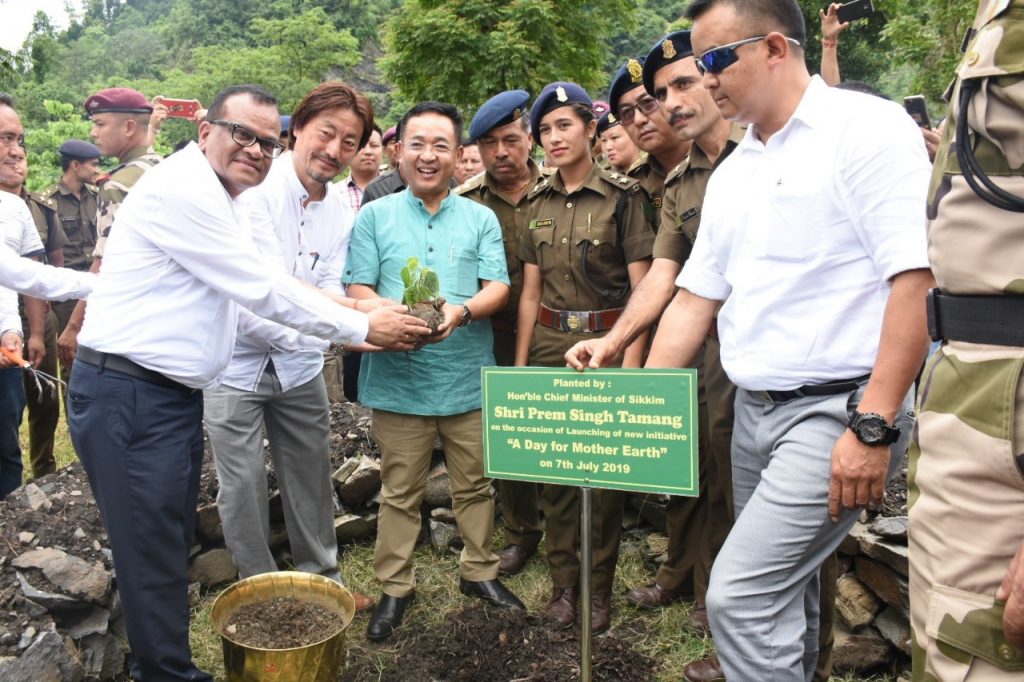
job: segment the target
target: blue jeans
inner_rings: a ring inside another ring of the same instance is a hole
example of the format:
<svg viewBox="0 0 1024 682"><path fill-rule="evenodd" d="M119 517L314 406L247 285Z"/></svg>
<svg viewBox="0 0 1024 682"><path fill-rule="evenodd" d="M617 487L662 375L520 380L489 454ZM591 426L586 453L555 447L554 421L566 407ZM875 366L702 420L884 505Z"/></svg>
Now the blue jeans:
<svg viewBox="0 0 1024 682"><path fill-rule="evenodd" d="M19 368L0 369L0 500L21 485L23 468L21 450L19 444L19 430L26 403L23 385L23 370Z"/></svg>

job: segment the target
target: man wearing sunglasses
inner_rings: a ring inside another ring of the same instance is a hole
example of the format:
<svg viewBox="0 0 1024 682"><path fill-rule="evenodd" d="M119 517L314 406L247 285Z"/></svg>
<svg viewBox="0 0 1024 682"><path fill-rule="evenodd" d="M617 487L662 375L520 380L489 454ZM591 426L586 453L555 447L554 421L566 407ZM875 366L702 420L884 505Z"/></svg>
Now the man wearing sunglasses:
<svg viewBox="0 0 1024 682"><path fill-rule="evenodd" d="M608 96L611 113L618 117L623 128L637 147L645 154L627 170L627 175L637 179L650 196L653 212L649 219L658 232L666 175L686 157L690 147L690 141L678 136L673 132L657 101L643 88L642 77L643 57L626 60L613 79Z"/></svg>
<svg viewBox="0 0 1024 682"><path fill-rule="evenodd" d="M805 41L804 19L796 0L696 0L686 13L694 21L691 38L704 85L726 119L749 124L746 134L709 180L693 250L676 282L680 289L664 314L647 365L654 367L690 366L717 315L722 365L737 389L732 446L735 523L713 566L707 597L708 616L727 680L811 680L818 655L819 567L846 536L865 504L881 502L887 480L903 458L913 422L911 388L928 346L923 300L933 280L928 269L923 210L929 175L927 156L919 133L900 107L881 99L831 88L807 71L801 46Z"/></svg>
<svg viewBox="0 0 1024 682"><path fill-rule="evenodd" d="M251 222L237 200L242 192L261 183L281 150L277 99L258 86L233 86L218 93L199 127L199 139L146 173L119 208L97 287L92 294L69 387L68 423L110 540L133 661L133 678L143 680L211 680L192 663L188 640L188 559L193 530L203 447L203 389L212 389L223 381L238 332L256 329L252 316L265 317L300 332L343 344L369 343L398 350L412 350L416 338L430 330L424 323L385 306L364 315L349 298L341 305L287 273L269 247L275 239L262 224Z"/></svg>
<svg viewBox="0 0 1024 682"><path fill-rule="evenodd" d="M84 107L93 124L90 135L103 157L118 159L118 165L111 171L100 176L96 182L98 188L96 225L97 235L90 272L99 272L107 240L116 212L132 188L145 172L161 160L161 156L148 151L149 121L153 107L143 94L133 89L119 87L102 90L85 99ZM77 347L77 338L83 323L87 301L78 301L58 339L58 351L63 366L71 368Z"/></svg>

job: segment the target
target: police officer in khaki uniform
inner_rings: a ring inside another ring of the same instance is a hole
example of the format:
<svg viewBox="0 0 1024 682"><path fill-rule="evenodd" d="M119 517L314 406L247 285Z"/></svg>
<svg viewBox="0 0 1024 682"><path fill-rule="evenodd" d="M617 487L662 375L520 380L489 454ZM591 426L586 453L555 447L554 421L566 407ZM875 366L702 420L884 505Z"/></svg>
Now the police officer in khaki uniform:
<svg viewBox="0 0 1024 682"><path fill-rule="evenodd" d="M99 271L107 239L117 211L132 187L147 170L160 161L160 156L148 151L148 128L153 106L140 92L127 88L108 88L88 97L83 106L94 123L90 134L103 156L116 157L119 163L110 173L100 177L98 183L97 243L93 255L95 259L90 267L91 272ZM77 339L85 314L86 301L78 301L59 339L59 350L62 362L70 368L77 349Z"/></svg>
<svg viewBox="0 0 1024 682"><path fill-rule="evenodd" d="M607 169L624 174L640 159L642 153L623 128L620 121L615 115L608 111L598 119L597 128L597 135L601 141L602 157L608 165L601 164Z"/></svg>
<svg viewBox="0 0 1024 682"><path fill-rule="evenodd" d="M1024 49L1024 2L1020 0L981 0L954 83L947 95L949 106L943 140L935 159L928 209L929 259L939 288L930 293L927 306L931 336L943 344L926 366L920 385L918 425L909 455L910 581L914 682L1004 681L1024 679L1024 495L1024 386L1020 376L1024 360L1024 288L1021 284L1022 239L1024 235L1024 147L1024 100L1021 96Z"/></svg>
<svg viewBox="0 0 1024 682"><path fill-rule="evenodd" d="M55 203L57 216L66 239L63 249L64 267L80 271L88 271L92 263L97 237L96 221L98 210L96 181L100 173L99 163L100 151L95 145L81 140L68 140L59 149L63 174L56 186L44 193L45 197ZM57 334L63 333L77 301L69 300L51 303L57 318ZM67 380L69 367L61 366L63 378Z"/></svg>
<svg viewBox="0 0 1024 682"><path fill-rule="evenodd" d="M656 232L659 228L665 181L668 173L682 161L690 151L690 140L679 137L670 127L656 100L643 88L642 75L645 57L630 59L617 71L610 87L609 96L610 111L620 119L623 128L643 154L627 171L628 176L638 179L650 197L654 215L653 222Z"/></svg>
<svg viewBox="0 0 1024 682"><path fill-rule="evenodd" d="M637 181L599 168L589 153L596 126L589 95L575 83L558 82L547 85L533 105L530 122L556 172L540 181L530 194L530 220L522 239L521 257L524 263L524 282L519 307L516 366L562 366L564 352L580 339L604 335L621 314L631 291L648 271L654 238L647 195ZM554 589L546 609L546 617L565 626L575 623L580 566L577 554L579 514L577 489L545 484L542 495L549 564ZM595 490L592 623L594 633L608 628L611 612L610 599L621 531L624 495L617 491ZM639 368L647 340L641 338L628 350L623 366Z"/></svg>
<svg viewBox="0 0 1024 682"><path fill-rule="evenodd" d="M0 173L0 189L18 196L26 202L44 248L45 261L60 268L63 258L61 248L66 240L56 215L53 202L38 193L28 191L25 186L28 168L24 149L15 148L10 155L4 171ZM38 386L33 378L26 374L24 381L29 427L29 451L33 477L38 477L55 471L56 467L53 453L54 435L59 418L59 396L56 391ZM56 375L56 320L47 302L21 296L20 305L25 342L32 362L39 369L51 375ZM41 358L36 354L39 349L44 353Z"/></svg>
<svg viewBox="0 0 1024 682"><path fill-rule="evenodd" d="M477 145L486 171L461 185L454 191L493 210L500 224L511 286L508 304L491 317L494 339L495 360L498 366L513 366L515 358L516 320L523 279L523 266L519 256L521 239L528 222L528 192L541 179L542 171L530 156L533 144L528 115L529 93L523 90L501 92L483 104L470 123L468 141ZM507 544L499 553L499 573L511 576L519 572L536 550L543 535L543 527L539 513L539 485L529 482L498 480Z"/></svg>

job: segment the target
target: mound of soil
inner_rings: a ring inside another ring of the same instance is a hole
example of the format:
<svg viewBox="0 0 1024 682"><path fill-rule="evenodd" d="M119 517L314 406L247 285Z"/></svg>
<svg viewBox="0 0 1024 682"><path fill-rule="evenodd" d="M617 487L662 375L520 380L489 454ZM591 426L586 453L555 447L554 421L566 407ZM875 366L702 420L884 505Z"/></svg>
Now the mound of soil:
<svg viewBox="0 0 1024 682"><path fill-rule="evenodd" d="M357 681L407 682L411 680L429 680L439 682L561 682L580 679L579 631L554 629L538 616L515 611L497 610L474 604L460 612L450 614L440 626L413 632L411 627L397 632L399 656L395 666L381 673L370 660L354 663L345 671L344 678ZM633 649L629 642L613 633L593 639L592 678L595 682L648 682L654 677L655 661Z"/></svg>
<svg viewBox="0 0 1024 682"><path fill-rule="evenodd" d="M225 632L233 641L252 648L269 649L286 649L307 646L323 640L338 632L345 624L340 614L318 603L290 597L276 597L271 599L246 604L238 608L231 616Z"/></svg>
<svg viewBox="0 0 1024 682"><path fill-rule="evenodd" d="M442 311L442 307L445 303L445 298L439 298L432 301L417 303L411 306L409 314L414 317L424 320L429 326L431 330L431 334L436 334L440 325L444 320L444 315Z"/></svg>

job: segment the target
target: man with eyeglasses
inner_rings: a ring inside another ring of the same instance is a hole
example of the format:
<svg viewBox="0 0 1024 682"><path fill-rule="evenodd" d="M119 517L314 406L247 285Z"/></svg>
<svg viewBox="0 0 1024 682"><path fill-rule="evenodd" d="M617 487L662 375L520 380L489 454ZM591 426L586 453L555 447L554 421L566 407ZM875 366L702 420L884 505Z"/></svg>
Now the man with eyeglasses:
<svg viewBox="0 0 1024 682"><path fill-rule="evenodd" d="M461 152L462 118L455 106L426 101L411 108L401 119L398 151L408 184L405 190L364 205L357 218L343 280L355 298L379 297L402 298L404 286L402 273L411 257L437 274L443 322L415 353L367 353L362 361L360 400L373 409L373 435L381 449L382 496L374 555L374 572L384 591L370 619L366 636L373 641L387 639L398 628L416 593L413 552L422 522L420 509L436 439L441 439L451 483L453 508L464 545L459 562L461 592L500 608L524 609L523 603L498 580L499 558L492 549L494 505L490 479L485 477L483 463L480 367L494 364L493 335L489 317L503 307L510 293L500 225L493 211L450 191L450 183Z"/></svg>
<svg viewBox="0 0 1024 682"><path fill-rule="evenodd" d="M329 441L330 409L322 370L328 343L308 336L292 348L269 340L266 333L240 333L220 386L204 391L205 419L215 459L219 484L218 508L228 549L242 578L278 569L271 550L263 433L265 427L281 496L294 567L341 582L335 529ZM241 194L239 204L253 224L262 224L263 232L274 235L285 271L311 286L342 296L341 274L347 254L354 215L343 187L332 183L366 142L373 129L373 109L366 97L342 82L326 82L309 91L290 116L292 148L274 161L264 183ZM357 612L373 605L369 597L353 592ZM284 333L289 329L268 321L263 324ZM359 307L369 311L370 301Z"/></svg>
<svg viewBox="0 0 1024 682"><path fill-rule="evenodd" d="M923 301L932 280L927 261L923 208L930 170L921 137L901 108L878 98L832 88L808 74L801 45L806 41L803 14L795 0L696 0L685 14L694 21L691 37L704 85L726 119L750 124L745 136L710 178L701 213L701 229L676 284L681 288L662 317L647 365L653 367L690 366L717 316L723 368L737 387L732 452L735 523L713 566L707 597L708 615L726 679L734 680L811 680L818 656L819 567L845 537L866 504L882 502L886 480L901 462L913 423L911 387L928 347Z"/></svg>
<svg viewBox="0 0 1024 682"><path fill-rule="evenodd" d="M222 383L239 333L260 335L263 317L306 334L345 344L368 343L397 350L411 349L428 328L421 321L398 312L397 307L380 307L367 314L354 310L353 299L333 300L287 273L265 223L251 221L238 200L243 191L261 184L282 149L276 99L259 86L231 86L217 94L199 128L199 139L145 173L119 208L98 285L92 295L69 388L69 426L110 540L133 661L133 677L143 680L210 680L191 660L188 638L188 561L193 531L203 448L203 391ZM270 342L293 348L304 342L287 329L275 327L262 333Z"/></svg>
<svg viewBox="0 0 1024 682"><path fill-rule="evenodd" d="M643 87L642 74L644 58L630 58L618 71L613 79L608 96L611 113L618 117L623 128L638 148L645 153L626 171L628 176L638 179L650 197L650 207L654 210L648 218L657 232L660 226L660 216L666 175L687 157L691 141L674 134L657 102Z"/></svg>
<svg viewBox="0 0 1024 682"><path fill-rule="evenodd" d="M139 92L129 88L118 87L99 91L85 100L84 107L93 124L90 135L103 156L118 158L118 166L98 178L97 215L96 220L97 236L90 272L99 272L107 241L117 210L135 184L147 170L159 162L162 157L148 151L149 122L154 106ZM74 360L78 337L85 315L86 301L79 301L72 312L58 340L58 350L62 364L70 368Z"/></svg>

